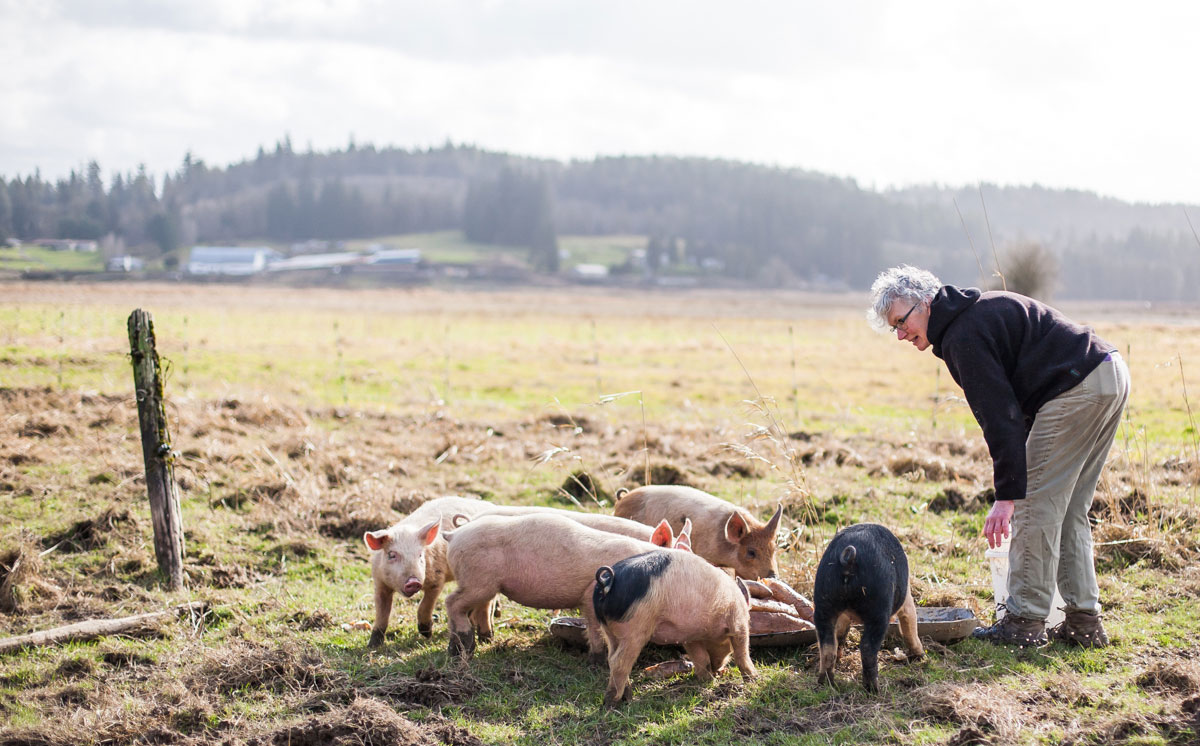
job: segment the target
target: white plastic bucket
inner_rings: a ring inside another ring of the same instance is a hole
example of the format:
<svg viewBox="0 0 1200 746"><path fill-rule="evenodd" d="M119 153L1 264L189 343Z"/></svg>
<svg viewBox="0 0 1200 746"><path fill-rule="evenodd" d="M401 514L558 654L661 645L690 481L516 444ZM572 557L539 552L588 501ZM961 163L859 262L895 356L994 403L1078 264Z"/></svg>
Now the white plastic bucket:
<svg viewBox="0 0 1200 746"><path fill-rule="evenodd" d="M1006 603L1008 597L1007 582L1009 566L1008 556L1009 552L1009 540L1005 539L999 548L989 549L984 553L991 567L992 582L995 598L997 604ZM1064 620L1066 614L1060 609L1065 604L1055 585L1049 616L1046 621L1047 627L1055 626ZM1004 610L997 608L997 621L1004 615Z"/></svg>

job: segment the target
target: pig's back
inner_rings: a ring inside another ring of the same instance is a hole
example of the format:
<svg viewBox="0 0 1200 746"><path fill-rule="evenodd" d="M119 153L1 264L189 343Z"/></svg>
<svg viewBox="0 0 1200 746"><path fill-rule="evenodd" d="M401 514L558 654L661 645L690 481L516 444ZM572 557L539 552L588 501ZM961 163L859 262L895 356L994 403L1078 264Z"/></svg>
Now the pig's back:
<svg viewBox="0 0 1200 746"><path fill-rule="evenodd" d="M692 537L692 551L714 564L732 565L737 562L724 533L729 516L739 509L731 503L692 487L654 485L636 488L619 499L614 510L614 515L652 526L665 519L676 534L681 530L686 519L690 518L694 525ZM748 513L742 512L750 526L755 523Z"/></svg>
<svg viewBox="0 0 1200 746"><path fill-rule="evenodd" d="M518 603L541 608L574 607L588 586L593 582L598 568L653 549L654 545L640 540L587 527L569 518L546 512L512 516L485 515L457 530L450 542L448 561L457 574L468 565L495 578L496 589Z"/></svg>
<svg viewBox="0 0 1200 746"><path fill-rule="evenodd" d="M619 499L614 510L614 515L649 525L655 525L661 520L666 519L676 531L682 528L683 521L689 517L697 526L700 522L722 520L737 509L733 504L694 488L682 486L650 485L634 489Z"/></svg>
<svg viewBox="0 0 1200 746"><path fill-rule="evenodd" d="M660 612L651 641L657 644L676 644L694 640L720 639L727 636L744 624L748 629L749 611L748 603L733 579L728 574L693 554L677 552L669 554L672 567L668 580L674 588L664 601L665 609Z"/></svg>
<svg viewBox="0 0 1200 746"><path fill-rule="evenodd" d="M418 526L431 522L440 515L442 529L447 530L453 528L452 521L455 514L463 514L470 518L495 510L496 505L480 499L452 496L429 499L400 521L404 524Z"/></svg>

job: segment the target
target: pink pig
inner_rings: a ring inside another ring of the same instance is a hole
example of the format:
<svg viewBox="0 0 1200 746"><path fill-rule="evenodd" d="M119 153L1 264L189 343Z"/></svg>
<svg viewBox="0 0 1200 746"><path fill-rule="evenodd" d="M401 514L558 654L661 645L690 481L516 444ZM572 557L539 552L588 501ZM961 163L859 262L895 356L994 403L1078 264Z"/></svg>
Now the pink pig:
<svg viewBox="0 0 1200 746"><path fill-rule="evenodd" d="M696 529L693 551L714 565L733 568L739 577L755 580L777 575L775 539L782 513L781 504L765 525L744 510L722 499L691 487L670 485L651 485L637 488L619 497L614 510L614 515L654 526L661 520L667 520L673 528L679 528L686 518L690 518Z"/></svg>
<svg viewBox="0 0 1200 746"><path fill-rule="evenodd" d="M446 561L446 543L441 533L454 529L456 516L466 520L486 514L517 515L531 513L562 516L597 529L648 541L654 530L649 526L609 515L536 507L499 505L474 498L443 497L427 501L402 520L389 528L364 533L364 541L372 552L371 563L374 586L375 621L368 645L375 648L383 643L390 618L395 591L412 598L419 590L424 592L417 611L418 632L428 638L432 633L432 614L445 583L455 579Z"/></svg>
<svg viewBox="0 0 1200 746"><path fill-rule="evenodd" d="M597 567L673 543L671 528L664 521L654 529L650 542L595 530L559 515L537 513L520 516L481 515L450 534L447 561L459 588L447 597L446 605L450 631L449 654L469 658L474 654L476 630L483 640L491 637L491 621L485 610L500 593L523 606L544 609L580 608L587 622L588 652L595 658L603 657L603 643L591 606L591 587Z"/></svg>
<svg viewBox="0 0 1200 746"><path fill-rule="evenodd" d="M653 550L597 569L592 594L593 611L607 645L610 676L603 703L611 707L630 698L629 674L646 642L682 645L694 664L694 675L701 681L709 681L723 669L731 654L745 680L755 679L757 672L749 656L749 594L745 584L690 552Z"/></svg>

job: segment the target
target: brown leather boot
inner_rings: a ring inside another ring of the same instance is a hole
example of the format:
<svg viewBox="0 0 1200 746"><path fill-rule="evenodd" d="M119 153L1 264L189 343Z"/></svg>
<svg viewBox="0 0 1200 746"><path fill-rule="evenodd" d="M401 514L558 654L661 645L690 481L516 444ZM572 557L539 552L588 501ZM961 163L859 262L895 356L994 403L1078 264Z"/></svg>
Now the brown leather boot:
<svg viewBox="0 0 1200 746"><path fill-rule="evenodd" d="M1016 645L1023 647L1030 646L1042 646L1048 644L1048 639L1046 635L1044 620L1025 618L1009 612L989 627L977 627L972 633L972 638L999 644Z"/></svg>
<svg viewBox="0 0 1200 746"><path fill-rule="evenodd" d="M1088 648L1109 646L1109 639L1103 627L1100 615L1084 611L1066 612L1065 620L1048 631L1050 639L1068 644Z"/></svg>

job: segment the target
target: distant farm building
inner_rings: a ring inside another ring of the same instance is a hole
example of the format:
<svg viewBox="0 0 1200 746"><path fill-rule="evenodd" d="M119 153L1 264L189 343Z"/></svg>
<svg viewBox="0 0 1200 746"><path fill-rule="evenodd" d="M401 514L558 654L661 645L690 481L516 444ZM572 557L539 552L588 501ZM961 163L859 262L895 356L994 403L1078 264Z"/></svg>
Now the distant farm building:
<svg viewBox="0 0 1200 746"><path fill-rule="evenodd" d="M383 248L373 247L360 268L356 267L355 271L363 274L393 281L409 282L424 278L427 274L427 269L423 261L421 249L412 248Z"/></svg>
<svg viewBox="0 0 1200 746"><path fill-rule="evenodd" d="M570 268L570 276L574 279L580 282L601 282L607 279L610 273L608 267L602 264L588 263L581 263Z"/></svg>
<svg viewBox="0 0 1200 746"><path fill-rule="evenodd" d="M415 267L421 263L421 250L413 248L405 249L377 249L367 257L367 263L379 267L401 267L406 266Z"/></svg>
<svg viewBox="0 0 1200 746"><path fill-rule="evenodd" d="M209 275L242 276L251 275L264 271L272 263L283 259L283 255L273 249L266 247L200 246L194 246L185 270L189 275Z"/></svg>
<svg viewBox="0 0 1200 746"><path fill-rule="evenodd" d="M110 272L132 272L144 270L144 259L129 255L117 255L109 258L106 263L106 270Z"/></svg>
<svg viewBox="0 0 1200 746"><path fill-rule="evenodd" d="M270 263L267 269L272 272L299 271L326 271L336 274L348 265L360 264L367 260L362 254L351 252L332 253L304 254L277 260Z"/></svg>

